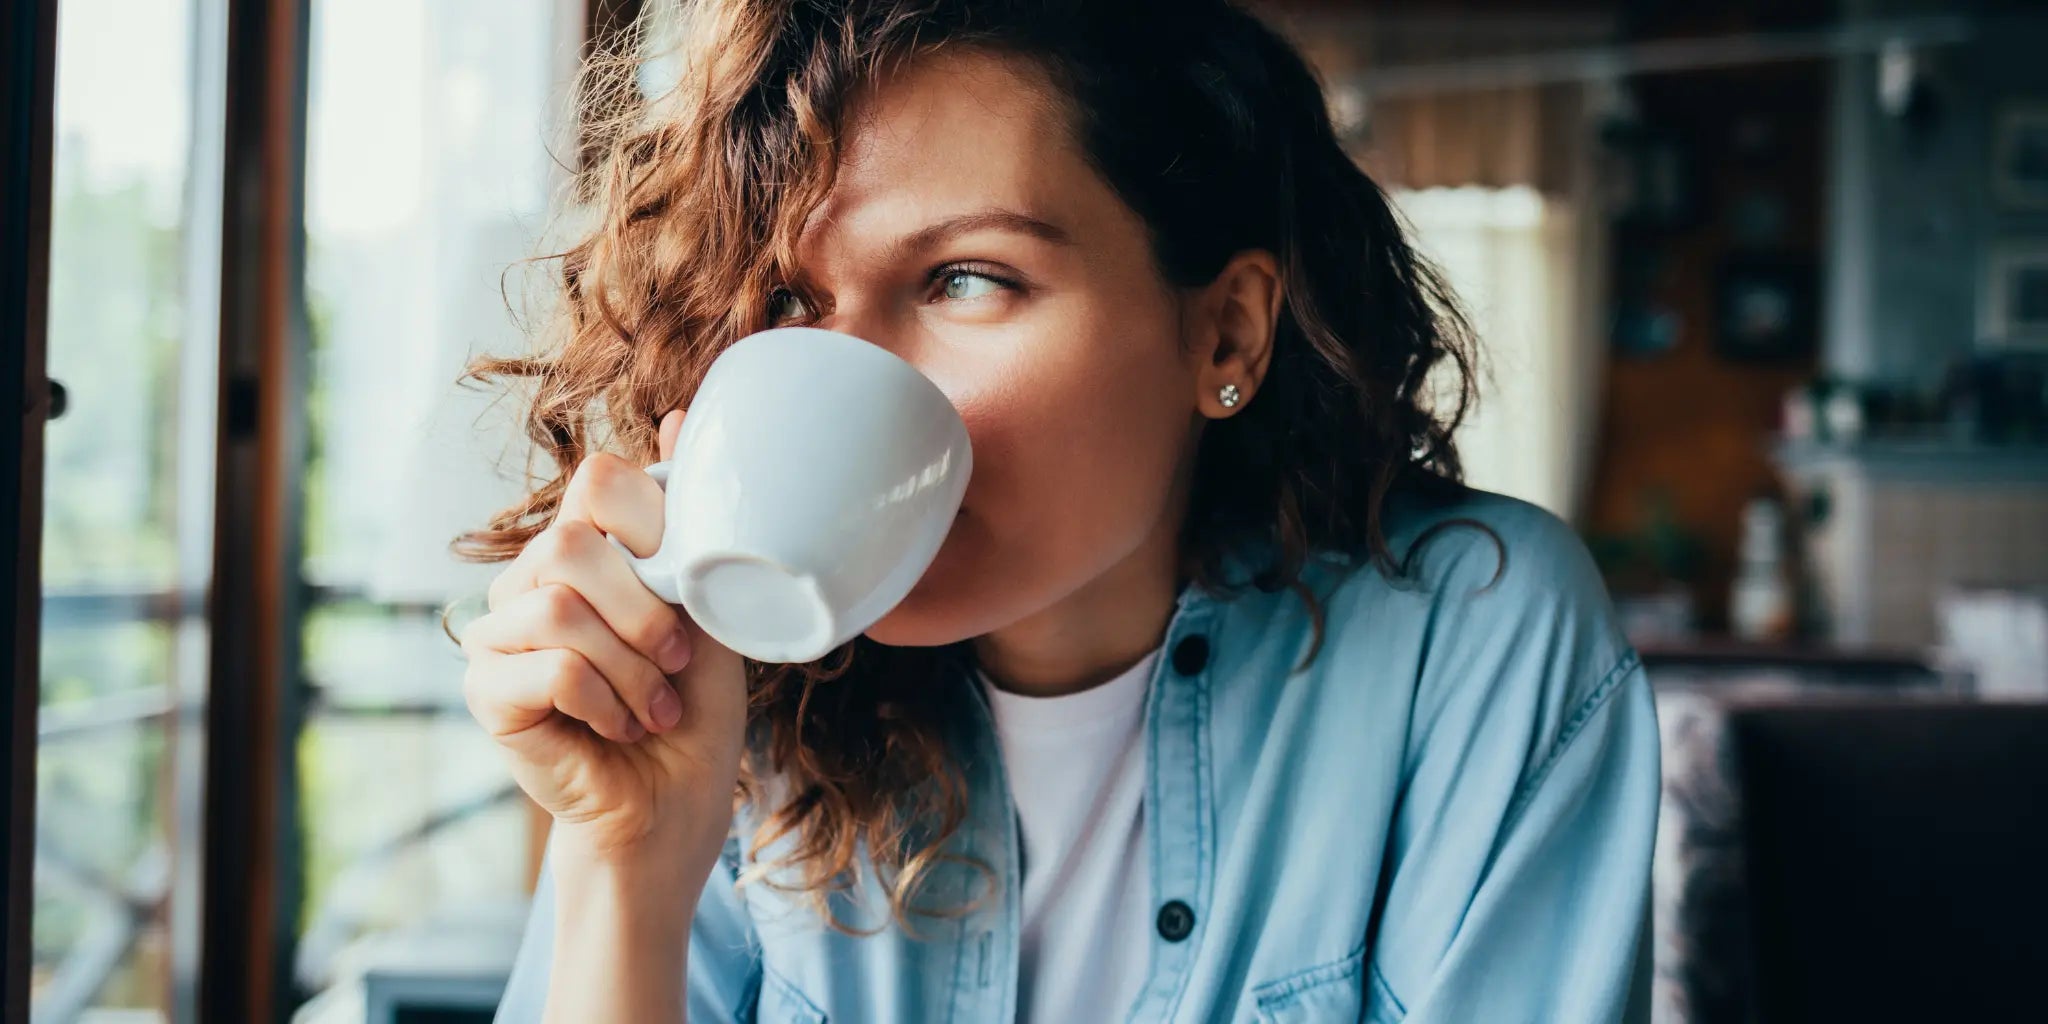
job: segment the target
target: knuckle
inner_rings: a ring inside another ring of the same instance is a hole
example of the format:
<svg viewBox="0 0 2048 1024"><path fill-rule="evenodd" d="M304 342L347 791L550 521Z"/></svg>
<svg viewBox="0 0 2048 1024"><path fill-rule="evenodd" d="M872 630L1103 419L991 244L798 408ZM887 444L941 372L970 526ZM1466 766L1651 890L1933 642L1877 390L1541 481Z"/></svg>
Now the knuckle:
<svg viewBox="0 0 2048 1024"><path fill-rule="evenodd" d="M550 564L558 560L559 530L555 524L537 534L528 541L515 561L514 565L524 570L526 575L531 576L538 567Z"/></svg>
<svg viewBox="0 0 2048 1024"><path fill-rule="evenodd" d="M587 683L590 670L582 657L573 651L565 649L553 649L550 653L550 664L548 670L548 692L558 699L575 693Z"/></svg>
<svg viewBox="0 0 2048 1024"><path fill-rule="evenodd" d="M569 520L557 520L531 540L523 553L524 557L537 564L549 564L563 561L567 553L566 546L572 542L567 539Z"/></svg>
<svg viewBox="0 0 2048 1024"><path fill-rule="evenodd" d="M585 496L603 491L618 481L629 466L623 458L611 452L599 452L586 457L579 465L571 480L570 487L579 487Z"/></svg>
<svg viewBox="0 0 2048 1024"><path fill-rule="evenodd" d="M553 629L562 629L576 624L581 620L584 610L583 598L571 587L561 583L549 583L536 589L534 599L537 605L537 614L543 626Z"/></svg>
<svg viewBox="0 0 2048 1024"><path fill-rule="evenodd" d="M635 649L651 658L658 654L676 628L677 622L675 615L664 607L650 612L631 628L628 641Z"/></svg>
<svg viewBox="0 0 2048 1024"><path fill-rule="evenodd" d="M560 522L552 529L557 535L555 539L555 551L561 560L567 562L581 561L605 547L604 537L593 524L585 520L573 519Z"/></svg>

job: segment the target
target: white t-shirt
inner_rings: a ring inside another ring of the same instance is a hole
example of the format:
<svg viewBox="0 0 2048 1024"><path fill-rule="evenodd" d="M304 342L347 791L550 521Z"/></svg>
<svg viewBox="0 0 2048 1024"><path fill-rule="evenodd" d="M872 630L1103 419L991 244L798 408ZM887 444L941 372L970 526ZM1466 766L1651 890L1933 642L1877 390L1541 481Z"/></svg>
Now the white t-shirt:
<svg viewBox="0 0 2048 1024"><path fill-rule="evenodd" d="M1144 847L1143 799L1146 783L1144 704L1159 654L1155 652L1117 678L1082 692L1045 699L998 691L983 678L1019 822L1023 860L1020 971L1017 1021L1022 1024L1065 1024L1076 1021L1121 1021L1136 999L1149 965L1151 931L1149 860Z"/></svg>

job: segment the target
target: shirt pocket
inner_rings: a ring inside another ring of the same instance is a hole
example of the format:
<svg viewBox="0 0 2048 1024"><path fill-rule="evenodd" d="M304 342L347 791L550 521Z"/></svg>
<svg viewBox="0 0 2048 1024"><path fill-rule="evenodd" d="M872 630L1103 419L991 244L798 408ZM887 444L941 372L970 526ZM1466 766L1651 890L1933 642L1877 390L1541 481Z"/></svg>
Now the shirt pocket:
<svg viewBox="0 0 2048 1024"><path fill-rule="evenodd" d="M1362 950L1340 960L1308 968L1258 986L1252 991L1257 1023L1262 1024L1325 1024L1329 1022L1357 1022L1362 1019L1365 1007L1364 954Z"/></svg>
<svg viewBox="0 0 2048 1024"><path fill-rule="evenodd" d="M763 966L762 984L755 1017L756 1024L826 1024L827 1016L790 982L772 969Z"/></svg>

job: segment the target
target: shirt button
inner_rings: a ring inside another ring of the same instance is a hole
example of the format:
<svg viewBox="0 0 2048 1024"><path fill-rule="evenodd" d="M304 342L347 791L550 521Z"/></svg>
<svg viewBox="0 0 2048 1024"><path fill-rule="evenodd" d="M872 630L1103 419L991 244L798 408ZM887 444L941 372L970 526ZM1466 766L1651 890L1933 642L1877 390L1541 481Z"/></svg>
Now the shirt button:
<svg viewBox="0 0 2048 1024"><path fill-rule="evenodd" d="M1184 676L1192 676L1202 671L1209 659L1210 645L1205 636L1198 634L1186 637L1177 644L1172 654L1172 663L1176 672Z"/></svg>
<svg viewBox="0 0 2048 1024"><path fill-rule="evenodd" d="M1163 905L1158 914L1156 923L1159 934L1169 942L1179 942L1185 939L1191 934L1194 923L1194 914L1189 905L1180 900L1171 900Z"/></svg>

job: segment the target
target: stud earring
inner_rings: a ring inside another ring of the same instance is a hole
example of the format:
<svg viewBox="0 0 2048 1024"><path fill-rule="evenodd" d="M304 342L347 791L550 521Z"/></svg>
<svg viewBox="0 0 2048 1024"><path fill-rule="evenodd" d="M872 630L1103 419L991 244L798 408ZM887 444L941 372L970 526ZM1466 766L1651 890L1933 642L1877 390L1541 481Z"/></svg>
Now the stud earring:
<svg viewBox="0 0 2048 1024"><path fill-rule="evenodd" d="M1218 396L1220 404L1227 409L1235 408L1241 400L1241 393L1236 384L1226 384L1219 391Z"/></svg>

